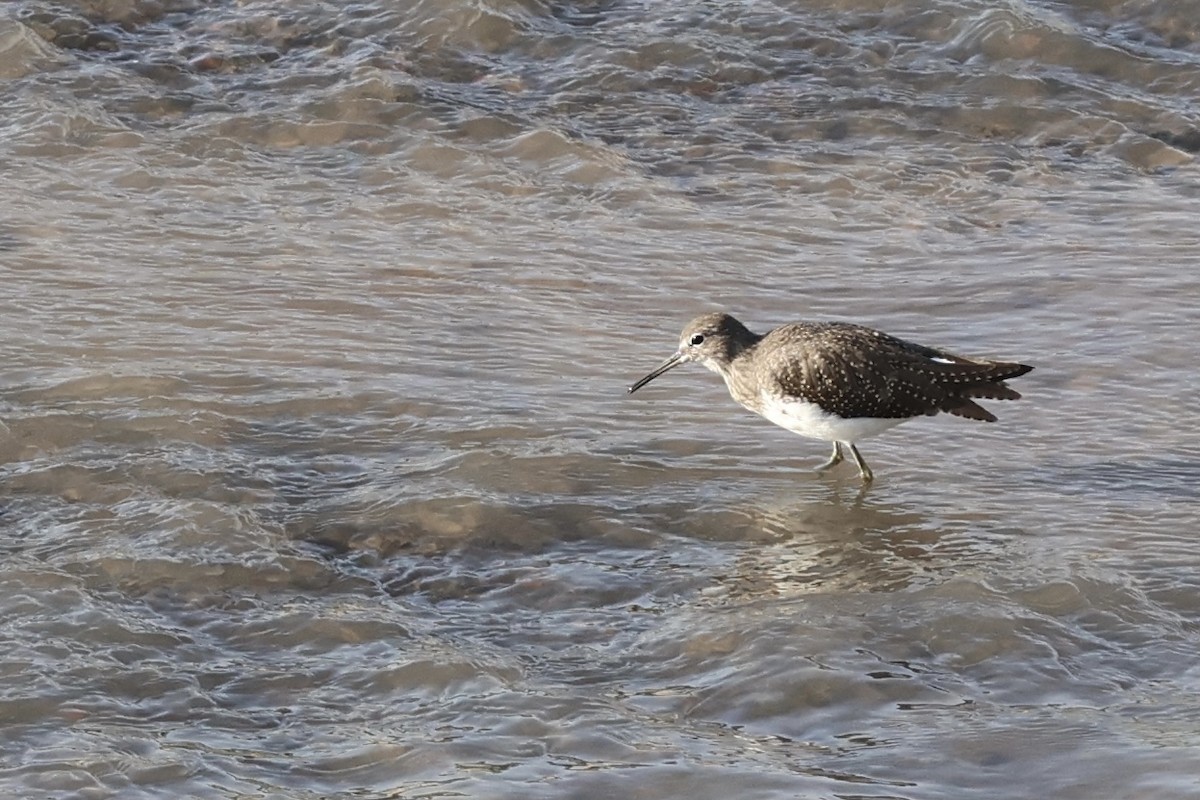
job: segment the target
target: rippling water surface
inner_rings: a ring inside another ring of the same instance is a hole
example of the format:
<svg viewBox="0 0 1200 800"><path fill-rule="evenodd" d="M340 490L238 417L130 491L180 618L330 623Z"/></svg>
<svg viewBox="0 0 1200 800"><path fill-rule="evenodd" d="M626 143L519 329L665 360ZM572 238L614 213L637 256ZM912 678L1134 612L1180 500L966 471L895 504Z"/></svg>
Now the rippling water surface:
<svg viewBox="0 0 1200 800"><path fill-rule="evenodd" d="M476 1L195 3L190 0L19 0L0 6L0 769L4 797L975 798L1194 798L1200 790L1200 476L1195 339L1200 321L1200 18L1189 0ZM630 398L623 389L671 352L684 321L711 309L731 310L758 331L793 319L853 319L932 345L1037 365L991 426L942 417L915 422L865 444L879 481L862 493L853 472L814 476L827 450L738 410L712 374L681 368Z"/></svg>

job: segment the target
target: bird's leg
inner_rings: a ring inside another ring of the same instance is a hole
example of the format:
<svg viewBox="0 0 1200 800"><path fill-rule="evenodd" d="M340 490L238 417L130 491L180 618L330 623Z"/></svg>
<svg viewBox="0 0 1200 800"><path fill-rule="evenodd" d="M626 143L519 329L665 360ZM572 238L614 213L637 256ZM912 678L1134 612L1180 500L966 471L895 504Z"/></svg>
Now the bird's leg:
<svg viewBox="0 0 1200 800"><path fill-rule="evenodd" d="M864 483L868 483L872 482L874 478L873 473L866 463L856 447L853 443L848 443L851 454L855 460L860 471L860 477Z"/></svg>
<svg viewBox="0 0 1200 800"><path fill-rule="evenodd" d="M823 472L837 465L843 461L844 457L841 443L835 440L832 454L829 460L816 468L816 472Z"/></svg>

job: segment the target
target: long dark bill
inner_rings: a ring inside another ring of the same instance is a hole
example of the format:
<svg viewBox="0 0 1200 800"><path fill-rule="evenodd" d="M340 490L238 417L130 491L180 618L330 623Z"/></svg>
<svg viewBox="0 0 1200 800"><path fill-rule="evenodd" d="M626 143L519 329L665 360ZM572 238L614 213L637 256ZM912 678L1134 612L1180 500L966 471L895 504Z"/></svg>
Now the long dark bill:
<svg viewBox="0 0 1200 800"><path fill-rule="evenodd" d="M682 354L678 352L669 358L653 371L630 386L627 393L633 393L657 377L681 363Z"/></svg>

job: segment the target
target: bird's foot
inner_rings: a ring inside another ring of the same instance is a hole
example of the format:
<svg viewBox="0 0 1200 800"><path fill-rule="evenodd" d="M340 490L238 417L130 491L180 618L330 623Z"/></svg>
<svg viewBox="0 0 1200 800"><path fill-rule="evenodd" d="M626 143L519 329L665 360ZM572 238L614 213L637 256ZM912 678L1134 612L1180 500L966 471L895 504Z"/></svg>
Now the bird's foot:
<svg viewBox="0 0 1200 800"><path fill-rule="evenodd" d="M854 444L849 444L850 451L860 471L860 477L864 484L869 484L875 479L872 471L864 460Z"/></svg>
<svg viewBox="0 0 1200 800"><path fill-rule="evenodd" d="M840 442L835 442L833 451L830 457L827 461L815 468L817 472L825 472L841 463L844 459L842 448Z"/></svg>

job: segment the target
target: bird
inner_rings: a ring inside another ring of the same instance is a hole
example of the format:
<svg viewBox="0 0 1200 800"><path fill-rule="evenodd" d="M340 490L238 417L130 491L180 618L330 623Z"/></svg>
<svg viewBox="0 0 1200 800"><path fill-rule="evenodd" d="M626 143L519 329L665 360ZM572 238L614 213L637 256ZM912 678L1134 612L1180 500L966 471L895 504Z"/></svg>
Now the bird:
<svg viewBox="0 0 1200 800"><path fill-rule="evenodd" d="M862 325L837 321L799 322L780 326L761 336L727 313L714 312L695 317L682 330L677 351L627 390L631 394L678 365L695 361L722 376L733 400L779 426L800 435L834 443L831 457L816 470L823 473L844 461L846 450L854 459L864 486L874 481L874 474L858 450L857 442L913 419L943 413L991 423L998 419L975 400L1017 400L1022 396L1004 382L1030 372L1034 367L1020 363L967 358L943 350L914 343Z"/></svg>

